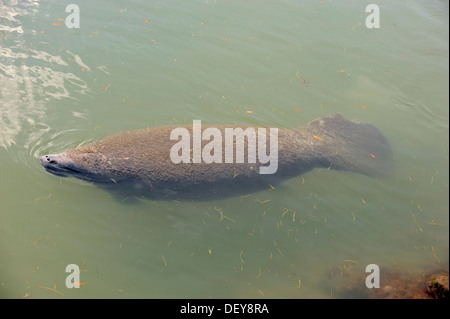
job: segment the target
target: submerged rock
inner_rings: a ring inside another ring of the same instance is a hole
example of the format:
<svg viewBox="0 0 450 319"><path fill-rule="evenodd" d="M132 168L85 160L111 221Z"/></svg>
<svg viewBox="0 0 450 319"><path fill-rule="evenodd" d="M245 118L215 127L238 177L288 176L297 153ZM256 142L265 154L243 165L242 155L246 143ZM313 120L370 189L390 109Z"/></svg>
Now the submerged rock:
<svg viewBox="0 0 450 319"><path fill-rule="evenodd" d="M449 274L439 274L431 277L427 288L427 292L430 296L431 298L438 299L445 299L449 297Z"/></svg>
<svg viewBox="0 0 450 319"><path fill-rule="evenodd" d="M444 299L449 297L449 274L441 270L428 271L421 274L415 273L405 269L395 268L388 269L384 268L381 273L380 288L374 288L370 289L366 287L365 282L367 275L363 266L356 264L346 264L330 268L330 272L327 280L328 289L332 288L333 293L333 297L346 299L350 298L379 299Z"/></svg>

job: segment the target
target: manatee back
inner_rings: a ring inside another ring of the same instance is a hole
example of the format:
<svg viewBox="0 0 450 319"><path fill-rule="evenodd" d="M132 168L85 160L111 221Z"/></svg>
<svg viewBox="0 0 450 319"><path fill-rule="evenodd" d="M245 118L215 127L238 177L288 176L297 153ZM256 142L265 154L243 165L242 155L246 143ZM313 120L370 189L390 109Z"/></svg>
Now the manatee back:
<svg viewBox="0 0 450 319"><path fill-rule="evenodd" d="M222 134L222 161L208 164L204 162L196 163L192 162L193 152L193 144L191 138L189 151L191 160L189 163L173 163L171 156L171 148L179 141L170 139L170 134L174 128L185 128L193 138L192 126L186 126L167 126L120 133L67 152L75 156L81 153L90 153L90 159L84 161L84 165L94 168L101 167L104 175L110 174L113 181L123 188L131 188L132 193L136 191L136 187L144 192L147 197L158 198L190 199L217 198L227 197L239 194L246 194L267 188L280 182L285 179L298 175L298 172L294 174L288 174L289 168L296 165L295 155L299 152L293 151L299 147L291 147L297 142L293 131L279 129L278 142L279 150L278 154L279 172L268 175L261 175L259 171L260 167L269 165L259 161L257 156L256 162L248 162L248 138L243 138L244 162L240 163L236 159L237 139L233 139L233 163L227 163L225 157L225 129L232 128L239 128L245 131L249 126L211 125L202 125L202 130L212 127L217 128ZM270 129L265 127L267 153L270 154ZM210 141L202 139L200 149L202 150Z"/></svg>

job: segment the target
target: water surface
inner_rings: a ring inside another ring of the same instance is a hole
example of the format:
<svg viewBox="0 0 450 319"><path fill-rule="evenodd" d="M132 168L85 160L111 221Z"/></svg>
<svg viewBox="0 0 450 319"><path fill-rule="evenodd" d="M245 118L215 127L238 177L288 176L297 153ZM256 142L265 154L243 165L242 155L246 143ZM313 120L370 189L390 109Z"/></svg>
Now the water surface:
<svg viewBox="0 0 450 319"><path fill-rule="evenodd" d="M394 269L418 277L433 269L448 269L449 236L448 191L449 172L448 89L448 1L377 2L381 11L380 29L368 29L365 24L367 1L164 1L80 1L80 29L70 29L65 26L66 6L70 1L0 0L0 297L9 298L340 298L350 283L343 274L363 275L366 264L378 264L382 274ZM189 124L196 118L205 123L242 124L286 128L294 128L337 111L349 118L372 123L384 133L394 152L395 168L393 175L382 179L348 172L316 169L290 180L274 189L219 201L195 202L119 200L109 193L86 182L49 175L41 166L38 157L87 143L121 131L166 125ZM82 288L69 290L65 285L67 264L80 265Z"/></svg>

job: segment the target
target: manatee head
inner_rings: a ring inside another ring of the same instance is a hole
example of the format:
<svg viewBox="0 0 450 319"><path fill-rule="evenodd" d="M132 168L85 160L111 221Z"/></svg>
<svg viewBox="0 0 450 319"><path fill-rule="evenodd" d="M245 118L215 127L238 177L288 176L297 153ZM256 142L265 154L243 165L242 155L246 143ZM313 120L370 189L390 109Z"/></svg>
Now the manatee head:
<svg viewBox="0 0 450 319"><path fill-rule="evenodd" d="M58 176L67 177L74 177L92 182L105 183L115 183L121 180L122 178L111 164L112 163L107 161L105 157L96 152L81 152L77 149L73 149L57 154L49 154L40 157L41 163L48 172Z"/></svg>

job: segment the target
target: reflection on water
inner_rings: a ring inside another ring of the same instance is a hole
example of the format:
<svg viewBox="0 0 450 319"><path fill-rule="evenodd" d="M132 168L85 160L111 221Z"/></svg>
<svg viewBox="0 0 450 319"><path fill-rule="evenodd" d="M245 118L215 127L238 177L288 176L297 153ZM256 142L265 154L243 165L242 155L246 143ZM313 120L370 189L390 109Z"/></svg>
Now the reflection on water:
<svg viewBox="0 0 450 319"><path fill-rule="evenodd" d="M73 92L85 94L89 91L87 84L81 79L70 71L66 70L72 60L89 71L89 67L85 65L80 57L67 50L58 54L54 54L33 48L33 41L28 38L38 30L27 30L27 35L24 34L22 20L37 13L39 9L39 1L28 0L26 1L3 1L0 5L0 54L0 97L2 102L0 106L0 146L8 150L13 158L27 163L29 157L36 157L41 151L42 139L44 135L50 133L49 138L51 139L62 132L52 133L48 121L48 110L46 106L49 101L65 99L69 98L74 99ZM73 112L73 116L84 117L82 112ZM21 145L16 144L20 141Z"/></svg>

